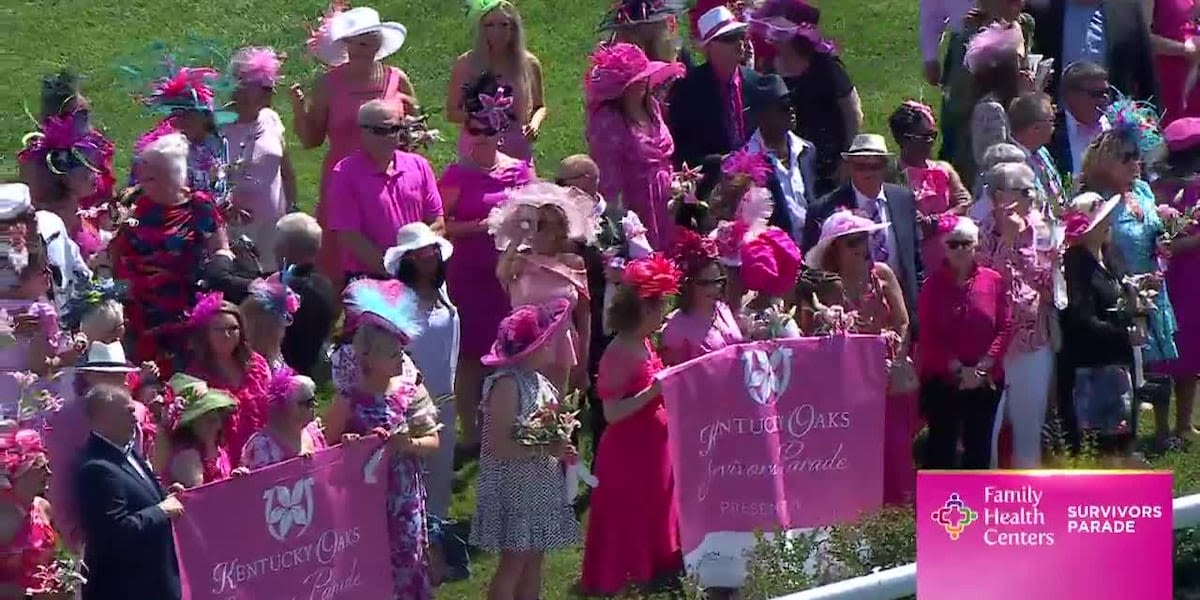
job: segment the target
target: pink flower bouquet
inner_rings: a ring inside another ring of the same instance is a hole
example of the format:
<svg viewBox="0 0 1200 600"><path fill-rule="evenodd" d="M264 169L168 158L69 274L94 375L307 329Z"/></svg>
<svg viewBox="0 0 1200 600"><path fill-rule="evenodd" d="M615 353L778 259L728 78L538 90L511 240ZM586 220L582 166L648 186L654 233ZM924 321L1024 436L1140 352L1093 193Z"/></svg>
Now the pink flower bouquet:
<svg viewBox="0 0 1200 600"><path fill-rule="evenodd" d="M548 403L540 407L528 417L518 419L513 428L513 438L519 445L528 447L545 446L558 442L562 443L569 442L572 434L581 425L577 419L579 394L575 392L566 396L562 400Z"/></svg>

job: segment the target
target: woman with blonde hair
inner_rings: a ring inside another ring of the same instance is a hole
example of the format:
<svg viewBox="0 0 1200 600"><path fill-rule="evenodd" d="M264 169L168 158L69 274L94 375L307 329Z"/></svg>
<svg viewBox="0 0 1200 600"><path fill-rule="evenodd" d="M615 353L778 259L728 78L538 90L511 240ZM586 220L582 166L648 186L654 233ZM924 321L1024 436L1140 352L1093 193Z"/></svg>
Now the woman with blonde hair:
<svg viewBox="0 0 1200 600"><path fill-rule="evenodd" d="M526 49L524 26L519 13L509 0L467 0L468 17L476 27L475 48L460 55L453 66L446 102L447 119L466 128L469 120L464 104L464 87L484 73L490 73L501 84L514 91L510 102L518 126L505 131L501 141L504 154L520 160L531 160L533 155L532 144L536 139L547 115L544 99L542 66L538 58ZM463 155L468 147L469 136L460 136L459 151Z"/></svg>
<svg viewBox="0 0 1200 600"><path fill-rule="evenodd" d="M246 325L246 338L251 348L266 359L273 375L290 369L284 360L282 346L287 329L293 323L293 318L300 305L300 298L286 283L286 275L282 276L278 273L266 278L256 279L250 283L248 296L244 299L239 307Z"/></svg>

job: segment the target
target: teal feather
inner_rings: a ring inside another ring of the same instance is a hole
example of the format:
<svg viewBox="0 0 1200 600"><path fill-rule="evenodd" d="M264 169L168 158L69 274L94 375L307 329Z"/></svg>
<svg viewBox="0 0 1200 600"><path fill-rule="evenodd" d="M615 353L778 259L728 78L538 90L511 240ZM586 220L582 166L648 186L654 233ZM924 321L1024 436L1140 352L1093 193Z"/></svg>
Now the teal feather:
<svg viewBox="0 0 1200 600"><path fill-rule="evenodd" d="M1164 143L1159 127L1159 116L1157 108L1151 103L1134 100L1116 91L1116 100L1105 109L1105 115L1113 132L1137 148L1144 159L1151 156L1163 147Z"/></svg>
<svg viewBox="0 0 1200 600"><path fill-rule="evenodd" d="M415 293L397 280L382 281L365 279L351 283L344 292L345 304L348 316L356 321L361 322L363 318L372 318L392 331L405 335L410 341L421 335L422 327L417 317L419 307Z"/></svg>

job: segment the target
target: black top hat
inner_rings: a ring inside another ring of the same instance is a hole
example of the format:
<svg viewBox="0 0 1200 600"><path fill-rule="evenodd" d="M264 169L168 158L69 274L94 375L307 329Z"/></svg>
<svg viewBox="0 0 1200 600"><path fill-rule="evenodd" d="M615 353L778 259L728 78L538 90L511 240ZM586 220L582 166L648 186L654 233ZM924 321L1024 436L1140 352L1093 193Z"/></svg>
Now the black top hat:
<svg viewBox="0 0 1200 600"><path fill-rule="evenodd" d="M764 108L790 105L791 99L791 93L783 79L775 74L766 74L759 77L747 92L749 99L750 108L757 110Z"/></svg>

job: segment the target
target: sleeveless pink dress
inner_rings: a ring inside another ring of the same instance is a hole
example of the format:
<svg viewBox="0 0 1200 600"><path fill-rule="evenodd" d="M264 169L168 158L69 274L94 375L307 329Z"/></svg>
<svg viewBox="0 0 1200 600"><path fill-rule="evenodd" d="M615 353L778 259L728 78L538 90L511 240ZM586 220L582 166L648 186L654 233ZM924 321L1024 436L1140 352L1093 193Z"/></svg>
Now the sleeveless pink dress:
<svg viewBox="0 0 1200 600"><path fill-rule="evenodd" d="M590 298L585 269L573 270L556 259L534 254L520 254L521 273L509 286L508 292L513 306L542 303L559 298L568 299L573 311L581 297L586 301ZM572 319L568 318L568 323L550 343L553 344L557 367L569 369L575 367L582 352L582 341Z"/></svg>
<svg viewBox="0 0 1200 600"><path fill-rule="evenodd" d="M326 126L329 147L324 160L321 187L321 196L316 207L316 218L323 228L322 243L317 262L318 270L329 278L338 290L342 289L344 274L336 234L327 228L327 219L330 211L334 209L336 200L326 199L326 188L331 170L337 163L360 147L360 130L357 120L358 109L366 102L377 99L400 99L400 70L393 67L388 67L383 89L353 88L345 79L343 66L332 68L325 76L329 94L327 122Z"/></svg>

